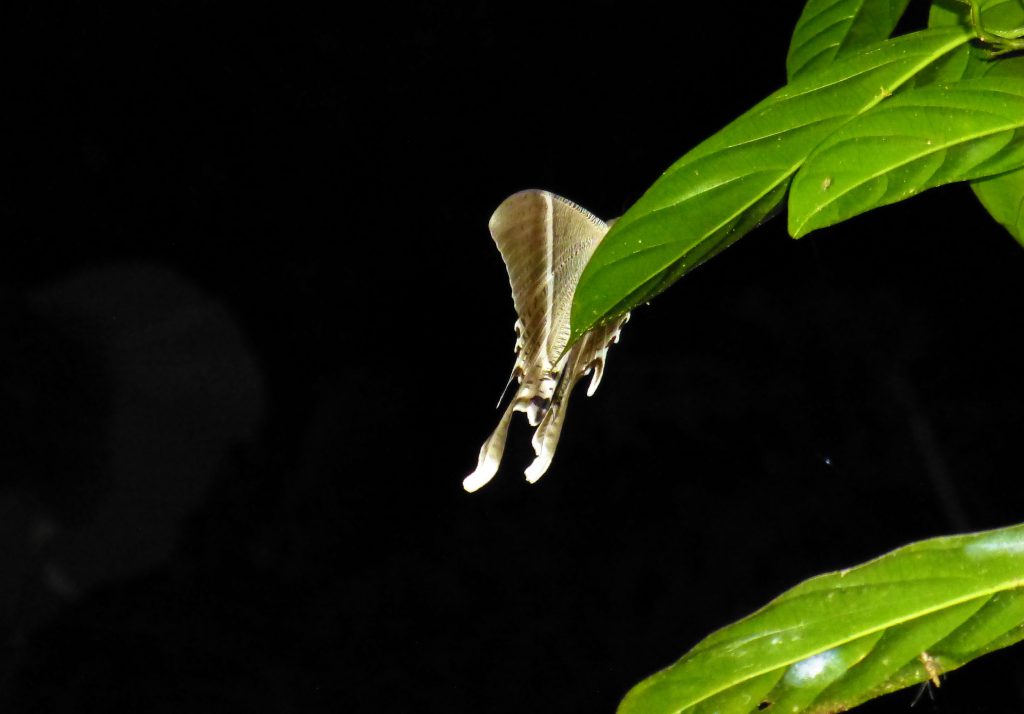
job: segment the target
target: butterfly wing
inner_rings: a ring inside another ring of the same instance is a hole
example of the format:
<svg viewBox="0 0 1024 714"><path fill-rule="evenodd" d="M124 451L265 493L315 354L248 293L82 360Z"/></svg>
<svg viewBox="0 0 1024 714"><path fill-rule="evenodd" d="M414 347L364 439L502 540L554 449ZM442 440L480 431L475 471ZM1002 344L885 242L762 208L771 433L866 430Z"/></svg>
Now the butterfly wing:
<svg viewBox="0 0 1024 714"><path fill-rule="evenodd" d="M570 312L576 288L583 271L597 247L610 228L603 221L571 201L548 193L551 200L555 239L552 246L553 299L551 313L551 328L549 332L547 350L552 359L562 356L570 336Z"/></svg>
<svg viewBox="0 0 1024 714"><path fill-rule="evenodd" d="M499 465L512 412L526 411L530 424L537 427L533 441L537 458L527 471L528 480L535 482L550 464L561 428L569 392L584 373L596 368L589 393L596 387L609 340L616 338L623 321L589 332L565 355L570 333L570 307L581 273L609 227L604 222L572 202L545 191L529 190L512 195L495 210L488 227L506 265L517 315L517 358L513 373L520 383L496 430L482 446L476 470L462 483L468 492L476 490L491 480Z"/></svg>
<svg viewBox="0 0 1024 714"><path fill-rule="evenodd" d="M553 366L547 351L554 294L551 257L554 238L554 223L550 194L539 191L523 191L509 197L496 209L489 222L490 232L506 266L518 319L516 324L517 340L517 360L514 371L521 384L524 380L538 387L543 371L549 371Z"/></svg>

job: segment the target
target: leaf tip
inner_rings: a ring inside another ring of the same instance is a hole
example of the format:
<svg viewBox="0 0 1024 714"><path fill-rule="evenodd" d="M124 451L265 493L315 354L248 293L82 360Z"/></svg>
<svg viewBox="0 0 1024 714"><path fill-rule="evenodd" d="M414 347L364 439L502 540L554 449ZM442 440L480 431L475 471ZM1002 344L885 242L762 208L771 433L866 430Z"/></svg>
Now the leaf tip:
<svg viewBox="0 0 1024 714"><path fill-rule="evenodd" d="M799 239L805 236L813 230L813 227L809 227L809 221L805 219L801 221L794 217L794 213L790 211L787 227L788 232L791 238L795 239Z"/></svg>

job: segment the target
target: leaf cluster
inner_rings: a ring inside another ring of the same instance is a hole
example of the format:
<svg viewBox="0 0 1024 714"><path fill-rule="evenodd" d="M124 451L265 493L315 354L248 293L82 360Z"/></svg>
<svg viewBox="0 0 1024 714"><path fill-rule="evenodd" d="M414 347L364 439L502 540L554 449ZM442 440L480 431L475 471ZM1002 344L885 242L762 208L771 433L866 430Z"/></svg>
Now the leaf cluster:
<svg viewBox="0 0 1024 714"><path fill-rule="evenodd" d="M891 38L909 0L808 0L794 31L786 60L788 83L675 162L613 226L589 262L578 284L572 308L573 339L647 301L766 220L787 208L789 234L796 238L944 184L967 182L987 212L1024 245L1024 0L934 0L927 29ZM621 702L620 713L733 714L778 711L788 714L844 712L874 697L921 682L939 683L941 676L984 654L1024 639L1024 525L1000 530L940 538L909 545L858 567L816 577L791 589L755 613L710 635L674 664L636 685Z"/></svg>
<svg viewBox="0 0 1024 714"><path fill-rule="evenodd" d="M928 28L898 37L890 37L909 0L809 0L794 30L787 59L788 83L676 161L613 226L584 270L575 294L571 315L573 340L647 301L785 207L790 235L796 238L943 184L968 181L987 211L1024 244L1024 59L1015 53L1024 45L1024 3L1020 0L935 0Z"/></svg>

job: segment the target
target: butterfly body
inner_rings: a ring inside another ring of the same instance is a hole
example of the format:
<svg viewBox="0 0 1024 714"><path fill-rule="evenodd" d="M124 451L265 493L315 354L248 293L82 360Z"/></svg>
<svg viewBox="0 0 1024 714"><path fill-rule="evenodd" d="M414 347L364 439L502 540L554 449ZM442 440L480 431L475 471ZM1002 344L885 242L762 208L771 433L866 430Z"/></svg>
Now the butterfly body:
<svg viewBox="0 0 1024 714"><path fill-rule="evenodd" d="M512 374L519 384L495 430L481 448L477 469L462 482L466 491L475 491L488 482L497 471L503 452L509 423L514 412L525 412L531 426L537 427L532 442L537 457L525 473L531 483L540 478L550 464L560 434L570 391L585 374L592 373L588 394L592 394L601 380L608 347L616 341L628 314L608 325L590 330L569 349L571 303L582 271L609 228L607 224L572 202L545 191L530 190L513 194L497 208L489 223L490 232L506 265L518 318L516 325L516 361Z"/></svg>

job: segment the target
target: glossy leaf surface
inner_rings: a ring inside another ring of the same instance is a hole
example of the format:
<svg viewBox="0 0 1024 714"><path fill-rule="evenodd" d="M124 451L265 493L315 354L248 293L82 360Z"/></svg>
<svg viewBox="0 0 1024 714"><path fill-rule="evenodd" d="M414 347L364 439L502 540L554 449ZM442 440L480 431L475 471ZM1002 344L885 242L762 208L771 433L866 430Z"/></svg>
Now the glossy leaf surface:
<svg viewBox="0 0 1024 714"><path fill-rule="evenodd" d="M817 144L856 114L868 110L931 63L967 41L970 33L960 28L941 28L915 33L853 52L820 72L814 72L776 92L679 160L616 222L585 268L576 292L572 312L572 332L574 340L600 322L606 322L656 295L685 273L725 248L773 213L779 205L793 175Z"/></svg>
<svg viewBox="0 0 1024 714"><path fill-rule="evenodd" d="M994 219L998 222L1019 242L1024 246L1024 168L1000 175L974 181L970 184L978 199Z"/></svg>
<svg viewBox="0 0 1024 714"><path fill-rule="evenodd" d="M1024 27L1024 2L1020 0L979 0L979 7L981 11L983 29L990 31L1003 32L1012 32Z"/></svg>
<svg viewBox="0 0 1024 714"><path fill-rule="evenodd" d="M789 204L789 231L795 238L878 207L899 201L933 187L948 183L998 174L1024 166L1024 77L982 77L945 85L921 87L891 98L867 114L856 118L825 139L806 161L792 183Z"/></svg>
<svg viewBox="0 0 1024 714"><path fill-rule="evenodd" d="M993 531L933 539L906 546L860 566L816 577L791 589L754 614L709 636L673 665L636 685L620 704L619 714L745 714L776 711L788 714L841 712L882 694L944 675L981 655L1024 639L1024 525Z"/></svg>
<svg viewBox="0 0 1024 714"><path fill-rule="evenodd" d="M994 67L1012 61L1008 58L993 62L987 49L979 42L962 45L917 77L913 86L951 82L984 75ZM979 5L984 25L999 30L1009 29L1024 24L1024 0L980 0ZM945 27L958 26L970 28L970 11L965 3L955 0L951 3L931 3L928 23L929 27Z"/></svg>
<svg viewBox="0 0 1024 714"><path fill-rule="evenodd" d="M808 0L794 29L786 62L787 74L790 81L805 73L828 66L836 59L852 50L867 46L889 37L910 0Z"/></svg>
<svg viewBox="0 0 1024 714"><path fill-rule="evenodd" d="M1024 2L1020 0L978 0L977 4L980 11L984 28L1001 31L1005 31L1020 27L1024 18ZM970 24L970 7L964 0L941 0L931 4L929 11L929 27L960 25L966 27Z"/></svg>
<svg viewBox="0 0 1024 714"><path fill-rule="evenodd" d="M1002 174L972 181L971 186L978 199L994 219L1006 228L1009 233L1024 246L1024 168ZM1024 78L1024 57L1013 57L990 63L986 76L995 77L1007 76L1011 77Z"/></svg>

